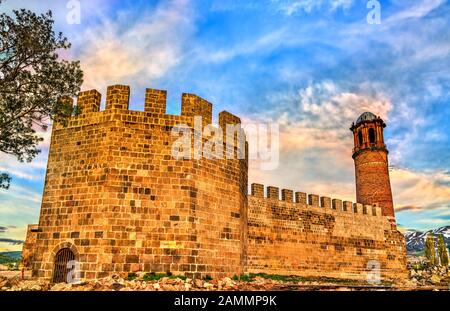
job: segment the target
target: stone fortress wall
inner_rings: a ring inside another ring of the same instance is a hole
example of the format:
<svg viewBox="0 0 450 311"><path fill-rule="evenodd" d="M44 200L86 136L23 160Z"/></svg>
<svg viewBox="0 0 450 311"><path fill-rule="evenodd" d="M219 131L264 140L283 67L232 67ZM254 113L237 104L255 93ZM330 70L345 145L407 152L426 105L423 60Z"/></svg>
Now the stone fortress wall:
<svg viewBox="0 0 450 311"><path fill-rule="evenodd" d="M282 189L280 198L279 188L271 186L266 188L266 197L264 193L264 186L260 184L251 184L251 193L248 198L248 244L247 271L253 273L264 272L270 274L293 275L367 280L368 275L386 280L404 277L406 264L405 243L403 235L399 232L391 229L391 223L381 212L381 207L322 197L286 189Z"/></svg>
<svg viewBox="0 0 450 311"><path fill-rule="evenodd" d="M165 114L166 92L147 88L144 111L128 111L129 87L118 85L107 88L106 109L100 112L100 94L95 90L80 93L77 103L82 113L71 118L67 126L56 125L53 129L33 263L33 274L38 277L52 279L56 252L63 248L71 248L81 265L81 277L89 279L102 277L115 272L145 271L183 273L191 276L226 275L243 272L243 254L245 227L247 180L247 160L231 159L174 159L171 154L171 147L176 138L171 135L172 126L183 124L193 127L193 116L202 116L205 124L210 124L212 119L212 105L194 94L183 94L181 116ZM219 116L219 124L240 123L239 118L223 111Z"/></svg>
<svg viewBox="0 0 450 311"><path fill-rule="evenodd" d="M268 186L265 198L263 185L253 184L248 196L248 168L247 145L244 159L228 158L175 159L170 150L177 137L172 136L172 128L182 123L193 129L195 116L201 116L204 125L212 123L212 104L193 94L182 94L181 115L166 115L166 91L147 88L144 111L132 111L128 109L129 87L121 85L108 86L105 110L100 111L101 94L94 90L80 93L76 102L82 113L71 118L66 127L55 123L52 133L39 225L29 230L24 248L34 276L51 280L54 276L58 251L69 249L80 264L81 279L94 279L117 273L146 272L182 274L191 277L216 277L237 275L248 272L286 274L362 279L374 268L367 265L379 263L383 279L402 277L406 270L406 253L403 237L382 213L380 207L347 202L283 189L280 201L278 188ZM227 124L239 125L241 119L225 111L219 114L218 122L223 130ZM236 145L231 151L235 154L239 151ZM223 133L224 137L236 133ZM222 146L227 147L225 138Z"/></svg>

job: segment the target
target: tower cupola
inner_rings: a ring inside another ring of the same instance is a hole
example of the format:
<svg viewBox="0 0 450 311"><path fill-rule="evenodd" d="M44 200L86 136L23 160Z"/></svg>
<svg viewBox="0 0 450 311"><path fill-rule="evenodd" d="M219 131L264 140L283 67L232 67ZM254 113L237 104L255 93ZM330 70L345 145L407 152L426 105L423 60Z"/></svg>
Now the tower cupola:
<svg viewBox="0 0 450 311"><path fill-rule="evenodd" d="M385 122L378 116L370 112L365 112L357 118L356 123L352 123L350 129L353 133L354 139L353 157L355 165L356 193L358 203L367 204L377 204L381 207L383 215L389 217L395 226L395 219L388 165L388 151L384 141L384 136L383 131L386 126Z"/></svg>

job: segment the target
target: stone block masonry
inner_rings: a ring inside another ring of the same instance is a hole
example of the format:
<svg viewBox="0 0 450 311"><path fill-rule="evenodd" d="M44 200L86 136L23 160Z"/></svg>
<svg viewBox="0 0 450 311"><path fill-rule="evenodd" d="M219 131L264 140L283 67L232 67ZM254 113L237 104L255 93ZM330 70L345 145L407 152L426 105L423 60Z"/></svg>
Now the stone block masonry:
<svg viewBox="0 0 450 311"><path fill-rule="evenodd" d="M284 189L280 191L277 187L253 184L248 196L248 144L245 145L245 157L206 157L186 159L173 157L172 147L177 138L171 129L182 124L193 129L196 117L200 117L204 126L212 122L212 104L194 94L183 94L181 98L181 115L166 115L166 90L146 89L144 111L128 110L130 90L128 86L116 85L107 88L105 111L100 111L101 94L95 90L81 92L77 99L79 114L70 118L67 127L55 123L52 132L39 224L29 228L24 249L24 265L32 267L33 276L60 282L56 271L67 265L67 260L74 258L79 264L81 279L94 279L118 273L126 274L140 271L181 275L195 278L233 276L248 272L363 279L374 270L367 266L372 262L379 263L381 279L392 279L405 276L406 254L403 237L391 224L378 205L367 205ZM227 111L219 113L218 122L222 129L224 137L233 136L236 143L236 132L226 133L226 125L240 125L240 119ZM236 145L230 152L237 154L243 150ZM224 148L230 153L225 139ZM191 155L195 148L191 146Z"/></svg>
<svg viewBox="0 0 450 311"><path fill-rule="evenodd" d="M383 130L386 125L382 119L370 112L364 112L357 120L356 125L354 122L350 129L353 132L354 142L353 156L355 167L356 193L357 201L364 204L370 204L377 203L382 209L382 214L390 218L393 228L396 227L393 201L389 175L388 150L384 142L384 135Z"/></svg>
<svg viewBox="0 0 450 311"><path fill-rule="evenodd" d="M404 237L400 232L391 229L391 224L387 217L383 216L380 206L364 205L346 201L344 206L342 200L310 194L306 203L306 194L302 192L295 192L295 203L292 199L292 190L283 189L281 201L279 197L279 188L267 186L267 197L264 196L264 186L260 184L251 184L251 193L248 198L248 212L247 271L254 273L264 272L269 274L296 275L312 277L327 277L365 280L378 273L381 280L389 280L406 277L406 257ZM375 265L375 271L370 265Z"/></svg>
<svg viewBox="0 0 450 311"><path fill-rule="evenodd" d="M70 243L77 253L76 260L81 263L81 278L90 279L102 277L114 273L142 271L182 274L192 277L202 277L209 275L215 277L242 273L244 268L244 253L247 180L247 159L225 159L175 160L170 153L175 138L171 134L172 127L179 124L193 125L193 116L201 115L205 122L211 123L212 105L194 94L182 94L182 116L165 114L166 91L146 89L145 111L128 111L129 86L114 85L107 88L106 111L100 111L100 94L95 90L79 93L78 104L82 114L71 118L67 127L56 124L52 133L48 164L34 256L33 275L51 280L54 270L55 254Z"/></svg>
<svg viewBox="0 0 450 311"><path fill-rule="evenodd" d="M34 261L34 257L35 251L34 249L36 245L36 241L38 226L37 224L32 224L27 226L27 233L25 243L23 244L22 251L22 255L21 264L28 269L33 267L32 266Z"/></svg>

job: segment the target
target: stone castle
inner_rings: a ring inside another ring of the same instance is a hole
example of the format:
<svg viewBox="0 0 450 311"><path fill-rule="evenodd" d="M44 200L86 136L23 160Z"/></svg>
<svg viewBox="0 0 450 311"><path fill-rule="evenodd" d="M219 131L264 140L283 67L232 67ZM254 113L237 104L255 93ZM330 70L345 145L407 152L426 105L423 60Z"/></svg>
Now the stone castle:
<svg viewBox="0 0 450 311"><path fill-rule="evenodd" d="M63 281L70 268L69 261L76 260L81 279L100 278L114 273L125 274L139 271L183 275L196 278L208 276L217 277L254 273L331 277L364 280L376 270L385 281L404 277L406 273L406 255L404 237L396 229L388 169L388 154L383 137L384 122L371 113L364 113L351 128L354 135L353 157L355 162L357 203L284 189L271 186L252 184L248 195L248 157L177 159L170 153L175 138L172 134L172 127L183 124L193 128L194 116L201 116L203 124L212 124L212 104L193 94L182 94L181 115L166 115L166 91L147 88L144 111L128 110L129 86L115 85L107 88L105 111L100 111L101 94L94 90L81 92L76 100L81 112L69 120L66 126L55 124L52 133L39 224L29 226L23 253L23 264L31 268L33 276L57 282ZM240 119L224 110L218 117L218 123L223 130L228 124L240 128ZM237 154L239 146L232 146L231 152Z"/></svg>

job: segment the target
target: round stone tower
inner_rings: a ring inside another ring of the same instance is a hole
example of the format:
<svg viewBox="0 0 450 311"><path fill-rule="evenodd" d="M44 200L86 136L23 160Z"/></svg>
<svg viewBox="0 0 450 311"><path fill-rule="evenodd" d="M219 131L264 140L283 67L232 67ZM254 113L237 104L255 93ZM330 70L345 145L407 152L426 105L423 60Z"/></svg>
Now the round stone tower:
<svg viewBox="0 0 450 311"><path fill-rule="evenodd" d="M383 129L386 125L382 119L370 112L364 112L350 128L354 135L354 142L353 157L355 165L356 189L357 202L364 204L377 204L381 207L383 215L388 217L395 227L395 219L388 167L388 151L384 142Z"/></svg>

